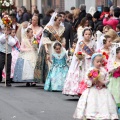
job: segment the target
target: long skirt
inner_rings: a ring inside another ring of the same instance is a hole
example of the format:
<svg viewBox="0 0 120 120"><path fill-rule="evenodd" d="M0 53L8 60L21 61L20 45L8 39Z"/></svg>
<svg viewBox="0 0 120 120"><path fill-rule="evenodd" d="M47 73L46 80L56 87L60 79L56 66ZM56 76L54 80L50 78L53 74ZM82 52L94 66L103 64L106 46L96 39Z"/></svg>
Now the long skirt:
<svg viewBox="0 0 120 120"><path fill-rule="evenodd" d="M46 53L44 45L42 45L39 52L38 57L35 68L34 73L34 78L35 82L41 83L45 83L46 78L48 73L49 68L48 65L46 58Z"/></svg>
<svg viewBox="0 0 120 120"><path fill-rule="evenodd" d="M15 68L14 76L13 81L16 82L34 82L34 72L35 66L33 66L30 60L26 60L21 58L18 58Z"/></svg>

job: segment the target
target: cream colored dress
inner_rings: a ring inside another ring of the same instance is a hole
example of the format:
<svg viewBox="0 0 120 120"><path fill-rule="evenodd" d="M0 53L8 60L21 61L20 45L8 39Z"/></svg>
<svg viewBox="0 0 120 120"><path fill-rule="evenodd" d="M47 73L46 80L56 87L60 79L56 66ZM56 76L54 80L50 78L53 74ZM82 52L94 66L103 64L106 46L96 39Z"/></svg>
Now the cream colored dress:
<svg viewBox="0 0 120 120"><path fill-rule="evenodd" d="M89 88L86 89L83 93L78 102L78 104L75 112L73 117L77 119L82 120L85 118L95 120L111 120L118 119L117 108L114 100L109 90L105 87L104 87L101 89L96 88L96 86L92 86L92 82L86 77L86 83L88 84ZM99 81L100 81L105 84L107 84L108 80L107 81L107 77L108 79L106 71L104 68L101 68L100 71L100 76Z"/></svg>

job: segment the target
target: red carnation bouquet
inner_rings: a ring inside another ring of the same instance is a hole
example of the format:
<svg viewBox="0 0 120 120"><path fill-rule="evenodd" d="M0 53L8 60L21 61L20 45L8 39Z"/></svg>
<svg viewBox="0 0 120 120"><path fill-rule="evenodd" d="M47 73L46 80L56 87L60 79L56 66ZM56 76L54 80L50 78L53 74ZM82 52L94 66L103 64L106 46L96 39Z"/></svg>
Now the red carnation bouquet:
<svg viewBox="0 0 120 120"><path fill-rule="evenodd" d="M104 58L108 60L109 56L106 52L104 52L102 53Z"/></svg>
<svg viewBox="0 0 120 120"><path fill-rule="evenodd" d="M79 60L83 60L85 56L80 50L79 52L78 52L75 54L76 56Z"/></svg>
<svg viewBox="0 0 120 120"><path fill-rule="evenodd" d="M101 53L103 54L103 58L102 65L105 66L107 65L107 61L109 57L109 55L105 52Z"/></svg>

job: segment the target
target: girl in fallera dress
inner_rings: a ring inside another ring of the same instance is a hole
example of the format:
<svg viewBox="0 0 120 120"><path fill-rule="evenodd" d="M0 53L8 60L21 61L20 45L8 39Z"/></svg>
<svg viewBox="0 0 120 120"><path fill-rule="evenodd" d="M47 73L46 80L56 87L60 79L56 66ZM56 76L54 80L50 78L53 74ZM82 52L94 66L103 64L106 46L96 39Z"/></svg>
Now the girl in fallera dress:
<svg viewBox="0 0 120 120"><path fill-rule="evenodd" d="M97 51L100 52L102 54L103 54L104 59L103 60L103 65L106 70L108 70L107 65L110 53L111 49L110 50L112 43L111 44L112 40L112 39L109 35L105 35L103 41L103 47Z"/></svg>
<svg viewBox="0 0 120 120"><path fill-rule="evenodd" d="M109 77L110 81L108 85L108 88L114 97L115 100L119 111L119 115L120 113L120 46L114 51L117 52L113 54L115 54L115 60L113 56L112 59L110 56L110 62L108 66L110 75L110 79Z"/></svg>
<svg viewBox="0 0 120 120"><path fill-rule="evenodd" d="M70 65L72 61L72 60L75 50L78 39L77 38L73 40L72 47L68 49L70 50L67 51L68 60L68 64L70 67Z"/></svg>
<svg viewBox="0 0 120 120"><path fill-rule="evenodd" d="M37 48L35 48L35 45L33 43L34 39L33 36L33 32L31 28L28 28L26 32L26 34L23 40L22 41L20 48L20 52L19 57L16 64L15 69L13 81L16 82L23 82L28 83L25 85L30 86L30 83L34 83L33 82L34 78L34 71L36 63L37 57ZM31 84L32 85L34 84Z"/></svg>
<svg viewBox="0 0 120 120"><path fill-rule="evenodd" d="M114 100L110 92L106 87L106 85L108 82L108 76L106 71L102 66L102 61L103 57L102 54L98 53L96 53L92 55L91 61L92 67L90 67L90 68L86 74L86 78L85 80L87 84L87 89L84 91L79 100L78 103L76 110L73 117L76 119L83 120L85 117L88 120L119 120L117 112L117 108ZM89 76L89 74L91 70L95 70L98 71L98 77L97 75L96 79L91 79Z"/></svg>
<svg viewBox="0 0 120 120"><path fill-rule="evenodd" d="M18 38L16 37L16 33L15 29L12 29L11 31L11 35L16 41L16 45L12 47L12 59L11 72L11 77L12 79L14 75L14 71L17 60L19 55L20 49L20 44Z"/></svg>
<svg viewBox="0 0 120 120"><path fill-rule="evenodd" d="M95 41L92 41L91 39L92 35L92 31L88 27L84 29L82 33L83 39L78 40L77 44L73 57L68 73L66 79L65 84L63 90L63 94L68 95L73 95L71 96L78 95L79 93L79 85L82 80L84 80L85 75L85 71L89 68L91 59L91 55L94 53L95 49ZM81 61L77 58L75 54L80 51L85 55L83 59Z"/></svg>
<svg viewBox="0 0 120 120"><path fill-rule="evenodd" d="M51 60L52 65L48 73L45 84L44 89L44 90L51 91L62 91L66 77L66 76L68 72L68 67L66 61L67 59L65 50L59 42L57 42L53 45L52 56L52 62Z"/></svg>

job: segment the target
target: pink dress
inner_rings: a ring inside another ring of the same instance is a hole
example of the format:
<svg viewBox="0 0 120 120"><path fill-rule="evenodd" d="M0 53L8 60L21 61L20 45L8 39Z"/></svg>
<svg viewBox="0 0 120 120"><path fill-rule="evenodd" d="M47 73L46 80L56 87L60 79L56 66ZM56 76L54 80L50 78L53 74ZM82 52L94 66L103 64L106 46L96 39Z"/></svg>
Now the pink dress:
<svg viewBox="0 0 120 120"><path fill-rule="evenodd" d="M12 47L12 54L11 52L12 56L11 71L11 77L12 79L14 75L14 71L17 59L18 59L19 53L20 45L19 41L15 35L16 45ZM6 76L5 70L4 68L2 75L3 78L7 77Z"/></svg>
<svg viewBox="0 0 120 120"><path fill-rule="evenodd" d="M70 66L66 80L64 86L63 90L63 94L70 95L78 95L79 93L79 85L82 80L84 80L85 76L85 71L89 68L91 64L90 65L91 61L91 57L84 52L80 47L80 43L82 42L79 42L79 46L77 52L76 50L75 52ZM81 52L85 54L85 59L82 60L84 61L79 61L75 55L75 53L79 52L78 51L83 51ZM90 42L88 43L90 44L87 44L88 47L94 50L95 48L95 43L96 42L92 41Z"/></svg>

